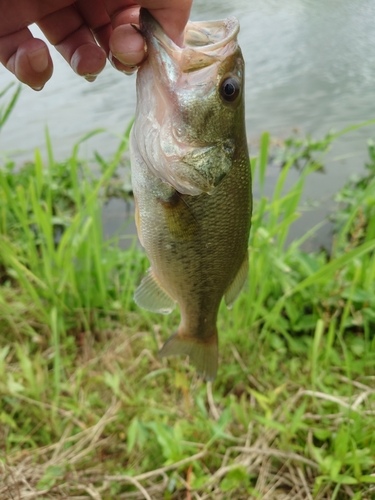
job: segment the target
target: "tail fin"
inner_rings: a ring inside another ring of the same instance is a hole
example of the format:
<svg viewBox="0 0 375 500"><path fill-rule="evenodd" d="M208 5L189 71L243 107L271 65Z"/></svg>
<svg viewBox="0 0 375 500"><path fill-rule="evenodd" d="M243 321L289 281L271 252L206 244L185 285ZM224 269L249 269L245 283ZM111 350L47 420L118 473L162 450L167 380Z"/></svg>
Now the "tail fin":
<svg viewBox="0 0 375 500"><path fill-rule="evenodd" d="M216 327L215 332L206 340L201 340L193 336L182 336L178 331L169 338L159 352L159 357L164 357L176 355L188 355L190 359L190 363L196 367L198 373L207 381L213 381L216 377L218 365L218 337Z"/></svg>

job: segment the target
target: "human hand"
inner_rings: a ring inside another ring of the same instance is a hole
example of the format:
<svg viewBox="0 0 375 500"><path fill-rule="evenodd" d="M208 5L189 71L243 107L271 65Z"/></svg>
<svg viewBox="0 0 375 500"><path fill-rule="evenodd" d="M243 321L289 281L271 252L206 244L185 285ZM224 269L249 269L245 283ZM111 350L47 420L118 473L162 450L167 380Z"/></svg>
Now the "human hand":
<svg viewBox="0 0 375 500"><path fill-rule="evenodd" d="M182 44L184 28L188 20L193 0L24 0L0 0L0 62L22 82L37 90L41 90L52 75L53 65L49 50L44 41L33 37L27 26L36 23L49 41L67 61L75 72L92 82L103 69L107 57L117 69L129 74L135 71L145 58L144 39L130 24L138 24L139 12L140 7L146 7L161 25L168 36L178 44Z"/></svg>

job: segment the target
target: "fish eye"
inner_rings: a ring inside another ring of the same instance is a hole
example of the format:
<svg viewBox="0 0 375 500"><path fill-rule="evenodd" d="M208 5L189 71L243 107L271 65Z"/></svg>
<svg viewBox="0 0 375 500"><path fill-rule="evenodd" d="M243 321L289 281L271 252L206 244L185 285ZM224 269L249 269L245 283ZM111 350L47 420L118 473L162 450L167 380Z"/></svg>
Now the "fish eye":
<svg viewBox="0 0 375 500"><path fill-rule="evenodd" d="M232 102L236 99L240 92L240 88L239 84L237 80L231 77L223 80L220 87L220 94L223 99L228 102Z"/></svg>

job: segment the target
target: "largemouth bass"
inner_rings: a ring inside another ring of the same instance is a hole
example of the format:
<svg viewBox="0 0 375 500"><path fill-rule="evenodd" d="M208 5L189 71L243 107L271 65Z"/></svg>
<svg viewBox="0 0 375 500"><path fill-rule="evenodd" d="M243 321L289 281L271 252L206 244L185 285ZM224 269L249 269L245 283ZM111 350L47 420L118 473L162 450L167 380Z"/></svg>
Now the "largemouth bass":
<svg viewBox="0 0 375 500"><path fill-rule="evenodd" d="M147 310L166 314L171 312L177 302L180 306L181 322L177 332L169 338L160 351L160 356L188 355L191 362L206 380L213 380L217 374L218 354L217 314L223 295L229 308L239 293L248 274L248 243L251 215L251 176L244 121L244 63L237 39L240 24L233 17L222 21L188 23L182 49L169 39L147 10L141 8L140 29L147 43L148 57L138 72L136 117L130 140L133 188L135 199L138 236L152 265L135 293L135 302Z"/></svg>

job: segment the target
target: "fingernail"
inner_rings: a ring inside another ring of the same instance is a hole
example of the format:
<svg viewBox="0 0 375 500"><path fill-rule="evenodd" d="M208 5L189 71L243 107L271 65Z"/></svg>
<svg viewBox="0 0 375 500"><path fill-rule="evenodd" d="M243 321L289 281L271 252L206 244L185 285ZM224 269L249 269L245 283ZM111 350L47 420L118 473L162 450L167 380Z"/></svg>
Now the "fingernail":
<svg viewBox="0 0 375 500"><path fill-rule="evenodd" d="M84 76L85 80L89 82L94 82L96 80L97 76L96 74L88 74Z"/></svg>
<svg viewBox="0 0 375 500"><path fill-rule="evenodd" d="M110 62L112 66L116 69L118 69L116 65L116 62L120 64L121 64L119 60L115 57L111 51L110 51L108 55L109 62Z"/></svg>
<svg viewBox="0 0 375 500"><path fill-rule="evenodd" d="M133 75L138 68L138 66L136 65L132 66L127 66L127 69L122 70L123 73L129 76Z"/></svg>
<svg viewBox="0 0 375 500"><path fill-rule="evenodd" d="M39 87L30 87L35 91L41 91L44 87L44 85L43 85Z"/></svg>
<svg viewBox="0 0 375 500"><path fill-rule="evenodd" d="M114 68L124 72L126 73L129 67L129 71L133 72L137 70L139 66L138 64L134 64L126 62L125 60L121 60L118 56L114 56L112 52L109 52L109 54L108 58L111 64ZM124 70L122 69L117 66L116 67L116 62L122 66L124 66L127 68Z"/></svg>
<svg viewBox="0 0 375 500"><path fill-rule="evenodd" d="M36 72L38 73L42 73L48 68L49 60L48 54L48 50L45 46L35 50L27 54L31 68Z"/></svg>

